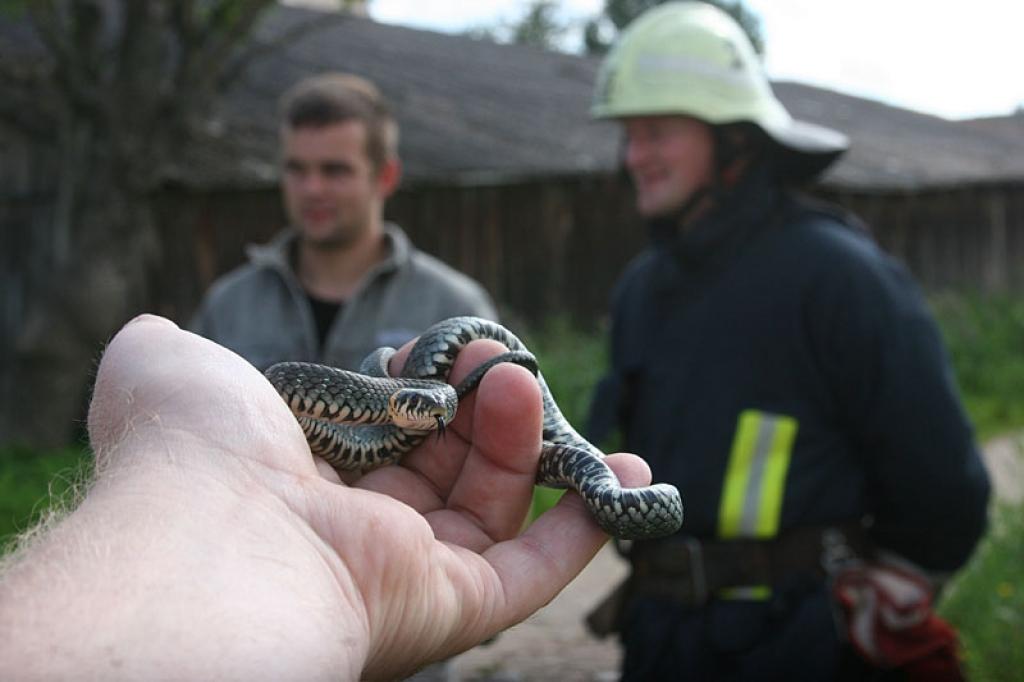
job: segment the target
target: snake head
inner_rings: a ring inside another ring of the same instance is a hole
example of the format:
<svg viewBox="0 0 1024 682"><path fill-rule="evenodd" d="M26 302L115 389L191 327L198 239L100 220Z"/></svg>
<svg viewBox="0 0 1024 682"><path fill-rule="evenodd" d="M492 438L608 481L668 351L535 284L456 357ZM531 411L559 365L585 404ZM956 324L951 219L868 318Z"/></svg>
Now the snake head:
<svg viewBox="0 0 1024 682"><path fill-rule="evenodd" d="M403 388L394 392L389 399L389 407L390 419L395 425L406 429L422 431L437 430L440 435L455 417L457 405L454 388L447 384L438 384L437 387L423 388Z"/></svg>

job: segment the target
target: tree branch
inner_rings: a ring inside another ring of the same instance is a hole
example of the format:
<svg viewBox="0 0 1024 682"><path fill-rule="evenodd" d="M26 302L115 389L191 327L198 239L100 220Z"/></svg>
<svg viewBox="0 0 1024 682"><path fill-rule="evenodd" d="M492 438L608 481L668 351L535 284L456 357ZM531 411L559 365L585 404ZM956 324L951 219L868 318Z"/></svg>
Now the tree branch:
<svg viewBox="0 0 1024 682"><path fill-rule="evenodd" d="M251 45L229 62L220 75L216 88L217 92L222 92L240 77L242 73L258 60L278 51L286 45L299 41L318 30L333 27L350 20L350 16L343 13L332 13L328 18L316 17L297 24L283 31L280 35L269 41L259 42L253 41Z"/></svg>
<svg viewBox="0 0 1024 682"><path fill-rule="evenodd" d="M225 0L220 4L222 9L229 6L234 8L233 12L222 11L217 18L209 27L216 37L205 42L204 48L197 55L197 63L198 73L202 79L203 89L207 92L214 93L220 90L220 85L223 81L223 74L231 60L232 53L238 50L265 11L273 4L272 0Z"/></svg>
<svg viewBox="0 0 1024 682"><path fill-rule="evenodd" d="M53 130L57 98L51 84L54 65L42 44L35 44L27 47L22 45L0 45L0 92L5 93L0 99L0 120L35 138L51 139ZM25 48L21 54L19 48Z"/></svg>
<svg viewBox="0 0 1024 682"><path fill-rule="evenodd" d="M179 58L168 75L173 91L161 103L159 114L164 129L173 126L191 131L194 127L193 121L218 92L218 85L229 54L242 42L263 11L273 4L273 0L219 0L215 2L196 3L191 0L175 0L169 16L167 29L180 47Z"/></svg>
<svg viewBox="0 0 1024 682"><path fill-rule="evenodd" d="M54 0L41 0L28 4L29 14L34 27L46 47L54 58L53 78L59 85L68 105L83 115L97 121L101 120L109 111L93 67L100 57L95 52L99 44L99 34L102 29L102 16L99 8L92 4L79 1L72 3L72 16L68 18Z"/></svg>

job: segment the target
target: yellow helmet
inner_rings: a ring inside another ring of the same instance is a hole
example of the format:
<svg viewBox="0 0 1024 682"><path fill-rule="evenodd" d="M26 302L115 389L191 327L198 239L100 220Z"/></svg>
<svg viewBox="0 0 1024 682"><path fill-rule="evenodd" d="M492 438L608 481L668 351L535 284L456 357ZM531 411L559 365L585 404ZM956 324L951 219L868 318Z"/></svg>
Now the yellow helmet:
<svg viewBox="0 0 1024 682"><path fill-rule="evenodd" d="M710 4L690 0L663 3L645 12L628 26L605 59L599 71L591 115L598 118L677 114L691 116L712 125L747 122L755 124L792 156L790 168L795 175L810 176L822 171L849 146L846 136L836 131L806 122L794 120L774 94L751 44L741 27L725 12Z"/></svg>

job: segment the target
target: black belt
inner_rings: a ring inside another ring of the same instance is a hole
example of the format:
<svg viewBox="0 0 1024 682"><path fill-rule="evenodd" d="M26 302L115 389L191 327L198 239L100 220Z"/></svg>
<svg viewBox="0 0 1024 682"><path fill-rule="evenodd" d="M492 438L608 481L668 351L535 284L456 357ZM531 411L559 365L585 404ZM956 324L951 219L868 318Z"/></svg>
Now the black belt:
<svg viewBox="0 0 1024 682"><path fill-rule="evenodd" d="M739 539L702 541L696 538L677 538L634 545L628 555L632 568L632 574L586 617L590 630L599 636L618 631L620 617L627 601L634 596L649 596L667 599L682 605L695 608L703 605L721 590L733 587L772 585L793 574L804 573L825 576L831 568L855 557L871 557L871 544L860 523L821 527L806 527L791 530L775 538L764 540Z"/></svg>
<svg viewBox="0 0 1024 682"><path fill-rule="evenodd" d="M830 562L846 558L842 553L865 557L870 551L868 538L860 525L850 524L839 526L798 528L772 539L764 540L741 539L701 541L695 538L684 538L637 545L630 554L636 593L661 594L689 605L700 605L720 590L731 587L776 584L782 579L795 573L814 573L824 576Z"/></svg>

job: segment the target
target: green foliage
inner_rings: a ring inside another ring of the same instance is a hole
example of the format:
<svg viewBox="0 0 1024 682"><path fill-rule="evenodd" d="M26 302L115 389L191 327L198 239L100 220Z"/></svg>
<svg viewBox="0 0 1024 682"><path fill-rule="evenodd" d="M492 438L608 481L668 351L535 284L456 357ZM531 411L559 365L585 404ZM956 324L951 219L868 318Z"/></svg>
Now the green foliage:
<svg viewBox="0 0 1024 682"><path fill-rule="evenodd" d="M26 0L0 0L0 19L20 19L26 14Z"/></svg>
<svg viewBox="0 0 1024 682"><path fill-rule="evenodd" d="M69 448L48 452L34 451L26 448L13 447L0 450L0 547L5 547L19 534L31 528L51 509L58 508L71 501L90 471L91 458L87 451L81 448Z"/></svg>
<svg viewBox="0 0 1024 682"><path fill-rule="evenodd" d="M566 31L566 27L555 17L559 6L554 0L532 0L523 17L512 26L511 37L511 42L515 44L530 45L544 49L555 50L559 40Z"/></svg>
<svg viewBox="0 0 1024 682"><path fill-rule="evenodd" d="M475 39L503 43L530 45L550 50L559 50L566 42L565 37L579 33L583 51L588 54L597 55L606 53L621 30L641 13L667 0L606 0L601 14L588 19L573 21L560 18L561 3L556 0L530 0L524 3L519 17L493 26L479 26L465 30L465 35ZM758 54L764 53L764 40L760 18L740 0L703 0L722 9L733 17L746 33Z"/></svg>
<svg viewBox="0 0 1024 682"><path fill-rule="evenodd" d="M607 367L607 352L606 341L603 335L584 332L573 326L567 317L557 317L549 320L541 328L523 333L522 339L537 357L541 372L565 418L579 431L584 429L594 388ZM531 511L531 518L535 518L548 509L560 498L562 491L537 486Z"/></svg>
<svg viewBox="0 0 1024 682"><path fill-rule="evenodd" d="M1007 297L984 297L977 295L945 295L931 301L953 363L964 403L981 438L985 439L1001 432L1024 427L1024 300Z"/></svg>
<svg viewBox="0 0 1024 682"><path fill-rule="evenodd" d="M520 16L514 20L502 22L499 26L482 26L469 29L466 33L469 37L479 40L530 46L553 51L559 49L559 42L570 30L569 25L558 18L559 6L558 0L531 0L524 7Z"/></svg>
<svg viewBox="0 0 1024 682"><path fill-rule="evenodd" d="M607 342L603 335L583 331L573 326L568 317L556 317L549 320L540 328L524 332L521 338L537 357L541 371L555 399L567 420L578 430L582 430L585 424L593 389L607 368Z"/></svg>
<svg viewBox="0 0 1024 682"><path fill-rule="evenodd" d="M604 54L610 47L618 33L643 12L662 3L667 0L605 0L603 14L586 23L584 30L584 41L586 52L590 54ZM758 54L764 54L764 41L760 18L747 7L742 0L703 0L718 7L731 15L744 30Z"/></svg>
<svg viewBox="0 0 1024 682"><path fill-rule="evenodd" d="M977 682L997 682L1018 680L1024 667L1024 611L1024 506L1004 506L996 507L991 531L982 542L971 562L949 587L939 606L939 613L959 630L969 680Z"/></svg>

